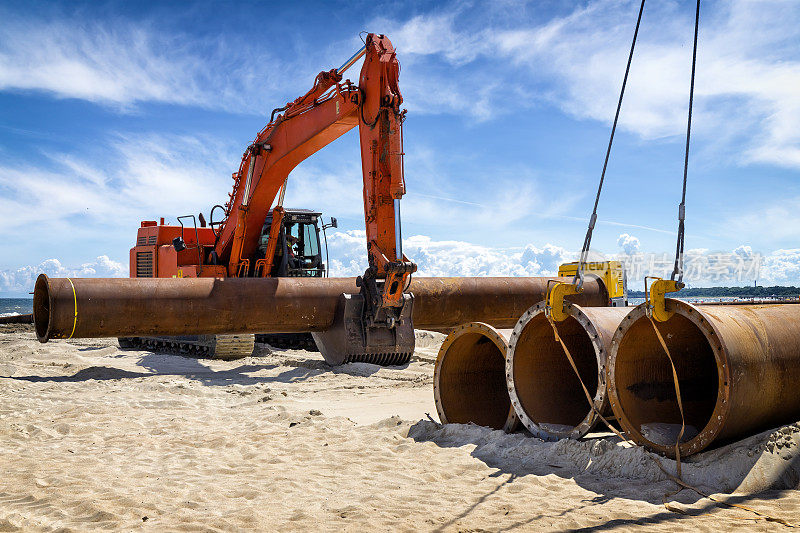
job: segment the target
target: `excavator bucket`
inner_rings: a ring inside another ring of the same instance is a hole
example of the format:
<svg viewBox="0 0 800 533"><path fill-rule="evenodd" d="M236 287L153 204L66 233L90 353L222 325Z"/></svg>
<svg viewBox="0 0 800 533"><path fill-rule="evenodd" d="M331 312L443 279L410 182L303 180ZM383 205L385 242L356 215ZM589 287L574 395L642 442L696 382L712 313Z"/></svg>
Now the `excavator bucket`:
<svg viewBox="0 0 800 533"><path fill-rule="evenodd" d="M312 333L317 346L327 363L334 366L352 362L364 362L387 366L392 365L403 365L409 362L415 347L415 339L412 318L413 295L404 293L404 302L398 317L386 324L370 325L364 314L365 300L363 294L341 294L333 327L326 331Z"/></svg>

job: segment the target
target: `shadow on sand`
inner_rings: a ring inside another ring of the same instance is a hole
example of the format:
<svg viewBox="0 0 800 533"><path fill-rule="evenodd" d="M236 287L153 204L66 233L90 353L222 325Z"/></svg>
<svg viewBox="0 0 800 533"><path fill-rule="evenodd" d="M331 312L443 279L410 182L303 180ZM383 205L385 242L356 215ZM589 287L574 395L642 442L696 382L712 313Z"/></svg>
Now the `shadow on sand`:
<svg viewBox="0 0 800 533"><path fill-rule="evenodd" d="M303 381L325 373L344 374L362 377L368 377L381 370L380 366L364 363L352 363L335 367L328 366L323 360L302 357L282 358L279 364L243 364L229 369L214 369L204 363L200 359L172 354L156 353L147 353L138 360L136 365L144 370L140 372L105 366L90 366L70 375L42 376L35 375L21 376L13 376L9 379L33 382L79 382L91 380L113 380L147 378L162 376L179 376L194 380L208 386L249 385L264 383L289 383ZM259 375L281 367L291 367L275 375ZM83 347L81 351L105 350L109 347ZM112 356L117 359L127 357L123 355ZM406 367L392 367L397 370ZM285 350L277 350L273 351L279 353Z"/></svg>
<svg viewBox="0 0 800 533"><path fill-rule="evenodd" d="M626 479L623 473L612 473L623 469L620 463L627 458L616 450L617 458L603 457L605 449L614 448L617 437L608 437L580 442L572 441L546 442L523 433L509 435L476 425L443 424L422 420L410 428L409 437L417 442L431 442L443 448L474 446L471 455L496 471L493 476L507 478L487 494L465 504L465 510L443 528L451 525L457 520L465 518L489 497L503 487L527 476L540 476L553 475L572 480L585 489L598 494L594 498L582 500L580 504L565 511L551 516L538 515L505 529L523 527L542 518L552 518L617 499L645 501L661 507L661 511L645 516L629 518L616 518L578 531L607 531L634 526L662 525L675 523L675 527L686 527L679 521L720 509L725 509L743 519L760 519L756 515L706 498L687 488L676 495L672 495L679 487L670 480L659 480L657 476L637 477L635 467ZM786 483L797 483L797 474L800 470L800 453L780 464L781 469L767 472L762 482L764 488L786 486ZM778 499L789 490L763 490L753 494L730 494L719 497L727 503L759 509L759 502L751 502ZM653 460L646 457L643 450L638 450L628 458L640 467ZM796 525L794 512L783 512L779 518ZM666 468L674 470L674 461L660 458ZM769 453L765 450L752 458L751 470L760 456ZM740 484L749 472L745 467L739 479ZM663 506L664 501L671 502L670 507L678 511L672 511ZM702 488L709 492L723 492L707 486ZM589 466L592 460L601 465L598 469ZM720 455L721 449L716 449L706 453ZM628 453L634 450L619 450Z"/></svg>

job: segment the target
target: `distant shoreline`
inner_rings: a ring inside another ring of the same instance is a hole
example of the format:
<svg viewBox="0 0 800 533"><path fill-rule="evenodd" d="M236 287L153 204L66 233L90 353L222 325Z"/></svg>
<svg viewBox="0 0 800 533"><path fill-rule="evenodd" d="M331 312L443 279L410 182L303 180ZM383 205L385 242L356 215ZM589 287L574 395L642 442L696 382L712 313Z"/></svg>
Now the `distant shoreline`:
<svg viewBox="0 0 800 533"><path fill-rule="evenodd" d="M678 293L669 293L679 295L682 297L704 297L719 298L724 297L747 298L797 298L800 294L800 287L788 286L771 286L767 287L761 286L745 286L743 287L719 287L697 288L684 288ZM645 298L645 292L643 291L627 291L630 298Z"/></svg>
<svg viewBox="0 0 800 533"><path fill-rule="evenodd" d="M7 317L23 315L32 313L33 309L33 300L31 296L30 298L0 298L0 317Z"/></svg>

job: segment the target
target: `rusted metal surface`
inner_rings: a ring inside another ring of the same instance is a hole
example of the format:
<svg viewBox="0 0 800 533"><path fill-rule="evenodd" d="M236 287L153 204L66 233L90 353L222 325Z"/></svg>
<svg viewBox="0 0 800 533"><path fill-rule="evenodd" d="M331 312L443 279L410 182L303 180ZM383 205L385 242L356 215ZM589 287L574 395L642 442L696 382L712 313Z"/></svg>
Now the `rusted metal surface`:
<svg viewBox="0 0 800 533"><path fill-rule="evenodd" d="M799 420L800 410L800 306L776 304L743 306L695 305L668 298L667 310L675 313L668 321L657 324L675 364L687 427L680 449L682 456L688 456L714 444L745 436L766 428ZM614 413L629 437L652 450L674 457L674 447L681 421L670 364L642 304L632 310L615 333L609 358L609 394Z"/></svg>
<svg viewBox="0 0 800 533"><path fill-rule="evenodd" d="M587 434L600 420L590 405L580 384L581 380L592 396L594 408L605 417L611 413L606 389L606 361L613 334L630 308L620 307L589 308L571 304L563 306L568 318L555 324L561 338L568 348L580 375L580 382L561 345L556 339L551 325L545 315L545 302L540 302L525 312L513 330L509 343L506 371L506 379L512 404L523 424L534 434L545 434L560 438L579 438Z"/></svg>
<svg viewBox="0 0 800 533"><path fill-rule="evenodd" d="M34 292L34 311L37 334L40 341L73 337L119 337L169 335L256 333L290 333L327 330L333 324L342 293L359 294L354 278L192 278L145 278L109 279L87 278L51 278L41 275L37 280ZM500 328L510 328L526 309L544 297L548 280L565 278L428 278L414 277L410 290L415 296L413 319L415 328L439 330L454 327L467 322L482 321ZM608 297L602 282L595 278L587 281L583 294L574 297L574 301L586 305L605 305Z"/></svg>
<svg viewBox="0 0 800 533"><path fill-rule="evenodd" d="M485 323L472 322L459 326L449 334L440 348L435 365L433 391L438 414L442 423L471 423L512 432L519 428L519 421L511 404L505 378L505 361L511 329L498 330Z"/></svg>

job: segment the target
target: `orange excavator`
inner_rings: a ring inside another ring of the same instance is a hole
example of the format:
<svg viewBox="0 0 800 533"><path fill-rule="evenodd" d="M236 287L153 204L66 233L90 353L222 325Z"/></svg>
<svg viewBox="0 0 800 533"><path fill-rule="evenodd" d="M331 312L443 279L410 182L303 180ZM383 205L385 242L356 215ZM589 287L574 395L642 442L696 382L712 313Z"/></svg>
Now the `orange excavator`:
<svg viewBox="0 0 800 533"><path fill-rule="evenodd" d="M285 209L283 203L288 175L298 164L350 130L358 126L362 159L364 204L369 268L358 280L360 295L345 295L339 333L314 336L321 349L345 352L345 361L381 361L404 362L413 353L412 296L406 292L416 265L402 253L400 201L406 190L403 172L403 123L406 111L400 109L403 100L398 83L400 66L390 40L385 35L367 34L364 46L339 68L320 72L308 93L273 111L268 124L245 151L227 204L212 207L208 224L202 214L178 217L179 227L144 220L138 230L137 243L130 251L131 277L230 277L323 276L325 269L319 253L318 212ZM200 338L120 338L121 346L170 346L227 358L239 357L252 350L253 341L246 336L235 335ZM363 57L358 86L343 77L345 71ZM186 219L194 220L194 228L183 224ZM223 214L217 222L214 215L219 211Z"/></svg>

